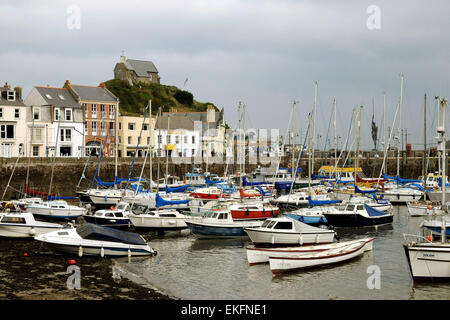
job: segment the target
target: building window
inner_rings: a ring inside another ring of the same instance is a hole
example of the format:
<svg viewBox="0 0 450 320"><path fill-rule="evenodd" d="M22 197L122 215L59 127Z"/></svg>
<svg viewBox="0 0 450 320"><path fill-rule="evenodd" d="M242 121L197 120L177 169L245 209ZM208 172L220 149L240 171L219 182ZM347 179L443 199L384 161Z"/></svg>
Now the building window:
<svg viewBox="0 0 450 320"><path fill-rule="evenodd" d="M114 119L115 115L115 110L114 105L109 105L109 111L110 119Z"/></svg>
<svg viewBox="0 0 450 320"><path fill-rule="evenodd" d="M20 118L20 109L15 109L15 117L16 119Z"/></svg>
<svg viewBox="0 0 450 320"><path fill-rule="evenodd" d="M192 136L192 144L195 144L195 136Z"/></svg>
<svg viewBox="0 0 450 320"><path fill-rule="evenodd" d="M123 129L120 127L122 127L120 121L119 124L119 130Z"/></svg>
<svg viewBox="0 0 450 320"><path fill-rule="evenodd" d="M0 108L0 118L3 118L3 108Z"/></svg>
<svg viewBox="0 0 450 320"><path fill-rule="evenodd" d="M195 149L192 149L192 153L191 156L194 156L195 154Z"/></svg>
<svg viewBox="0 0 450 320"><path fill-rule="evenodd" d="M128 130L133 131L135 130L135 123L128 123Z"/></svg>
<svg viewBox="0 0 450 320"><path fill-rule="evenodd" d="M5 139L14 139L14 125L0 125L0 138Z"/></svg>
<svg viewBox="0 0 450 320"><path fill-rule="evenodd" d="M145 122L142 126L142 130L144 131L148 131L148 124L145 124Z"/></svg>
<svg viewBox="0 0 450 320"><path fill-rule="evenodd" d="M72 109L65 109L65 120L68 121L72 121Z"/></svg>
<svg viewBox="0 0 450 320"><path fill-rule="evenodd" d="M95 135L97 134L97 122L92 122L92 134Z"/></svg>
<svg viewBox="0 0 450 320"><path fill-rule="evenodd" d="M97 118L97 106L96 104L92 104L92 118Z"/></svg>
<svg viewBox="0 0 450 320"><path fill-rule="evenodd" d="M119 144L123 143L121 141L121 137L120 135L118 140Z"/></svg>
<svg viewBox="0 0 450 320"><path fill-rule="evenodd" d="M158 143L161 144L162 142L162 135L158 135Z"/></svg>
<svg viewBox="0 0 450 320"><path fill-rule="evenodd" d="M104 118L106 117L106 106L103 104L101 104L101 117Z"/></svg>
<svg viewBox="0 0 450 320"><path fill-rule="evenodd" d="M15 99L15 91L9 90L7 92L7 100L10 101L14 101Z"/></svg>
<svg viewBox="0 0 450 320"><path fill-rule="evenodd" d="M152 75L150 73L149 78L149 80L152 81Z"/></svg>
<svg viewBox="0 0 450 320"><path fill-rule="evenodd" d="M177 134L177 136L175 136L175 143L178 144L180 143L180 138Z"/></svg>
<svg viewBox="0 0 450 320"><path fill-rule="evenodd" d="M55 108L54 111L54 121L59 121L60 119L60 110L59 108Z"/></svg>
<svg viewBox="0 0 450 320"><path fill-rule="evenodd" d="M40 118L40 108L38 107L33 107L33 120L39 120Z"/></svg>
<svg viewBox="0 0 450 320"><path fill-rule="evenodd" d="M58 94L58 96L61 100L65 100L64 96L60 94Z"/></svg>
<svg viewBox="0 0 450 320"><path fill-rule="evenodd" d="M70 142L71 140L71 129L60 129L60 141L63 142Z"/></svg>
<svg viewBox="0 0 450 320"><path fill-rule="evenodd" d="M38 143L42 142L42 128L33 128L33 136L32 141L36 143Z"/></svg>
<svg viewBox="0 0 450 320"><path fill-rule="evenodd" d="M84 124L84 130L85 134L88 134L88 124L86 121Z"/></svg>
<svg viewBox="0 0 450 320"><path fill-rule="evenodd" d="M34 157L38 157L39 155L39 146L33 146L33 155Z"/></svg>
<svg viewBox="0 0 450 320"><path fill-rule="evenodd" d="M187 144L187 138L188 140L187 136L184 136L184 143Z"/></svg>
<svg viewBox="0 0 450 320"><path fill-rule="evenodd" d="M167 135L166 137L167 141L167 144L170 144L171 142L171 135Z"/></svg>
<svg viewBox="0 0 450 320"><path fill-rule="evenodd" d="M147 137L147 145L151 144L150 143L150 137Z"/></svg>
<svg viewBox="0 0 450 320"><path fill-rule="evenodd" d="M85 103L83 103L83 107L85 114L85 119L89 118L88 117L88 105Z"/></svg>
<svg viewBox="0 0 450 320"><path fill-rule="evenodd" d="M128 136L128 145L131 145L132 143L132 137L130 136Z"/></svg>

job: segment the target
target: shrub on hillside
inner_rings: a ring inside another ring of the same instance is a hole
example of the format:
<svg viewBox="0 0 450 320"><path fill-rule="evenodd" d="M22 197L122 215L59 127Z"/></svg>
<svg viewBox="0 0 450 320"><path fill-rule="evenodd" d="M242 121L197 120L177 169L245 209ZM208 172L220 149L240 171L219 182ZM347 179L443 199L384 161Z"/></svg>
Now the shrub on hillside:
<svg viewBox="0 0 450 320"><path fill-rule="evenodd" d="M184 104L191 106L192 106L193 102L193 97L192 93L185 91L180 90L175 93L174 97L179 103Z"/></svg>

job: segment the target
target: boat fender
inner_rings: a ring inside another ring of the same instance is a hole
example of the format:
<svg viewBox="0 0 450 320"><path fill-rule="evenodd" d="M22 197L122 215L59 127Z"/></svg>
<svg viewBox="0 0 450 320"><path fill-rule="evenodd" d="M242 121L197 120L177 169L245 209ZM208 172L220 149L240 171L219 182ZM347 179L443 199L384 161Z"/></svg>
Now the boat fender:
<svg viewBox="0 0 450 320"><path fill-rule="evenodd" d="M83 253L83 249L81 245L79 247L78 253L79 257L82 257Z"/></svg>
<svg viewBox="0 0 450 320"><path fill-rule="evenodd" d="M302 235L300 235L299 240L300 247L302 244L303 246L303 240Z"/></svg>
<svg viewBox="0 0 450 320"><path fill-rule="evenodd" d="M36 235L35 234L35 228L33 227L29 230L29 234L32 236Z"/></svg>
<svg viewBox="0 0 450 320"><path fill-rule="evenodd" d="M263 215L265 215L265 208L263 206Z"/></svg>
<svg viewBox="0 0 450 320"><path fill-rule="evenodd" d="M100 254L101 257L104 257L104 249L105 248L101 247Z"/></svg>

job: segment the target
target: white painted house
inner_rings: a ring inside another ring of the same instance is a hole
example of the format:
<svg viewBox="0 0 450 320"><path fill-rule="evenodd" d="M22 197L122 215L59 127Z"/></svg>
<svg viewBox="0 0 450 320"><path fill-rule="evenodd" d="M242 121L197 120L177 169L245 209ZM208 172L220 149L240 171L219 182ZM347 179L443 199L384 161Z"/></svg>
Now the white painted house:
<svg viewBox="0 0 450 320"><path fill-rule="evenodd" d="M16 157L23 156L25 152L27 131L26 126L26 118L27 108L22 99L22 90L19 86L12 89L7 83L2 87L0 87L0 157Z"/></svg>
<svg viewBox="0 0 450 320"><path fill-rule="evenodd" d="M31 142L31 156L48 157L46 156L67 157L81 157L84 144L84 128L83 111L81 106L75 99L68 89L64 88L59 88L35 86L24 102L30 107L30 115L27 119L27 125L31 133L28 137L28 142Z"/></svg>

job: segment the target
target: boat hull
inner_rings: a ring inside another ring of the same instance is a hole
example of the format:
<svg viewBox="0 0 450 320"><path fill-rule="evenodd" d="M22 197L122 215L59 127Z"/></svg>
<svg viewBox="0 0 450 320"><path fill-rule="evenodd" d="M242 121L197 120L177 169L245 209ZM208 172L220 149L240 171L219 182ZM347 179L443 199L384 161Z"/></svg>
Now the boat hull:
<svg viewBox="0 0 450 320"><path fill-rule="evenodd" d="M277 257L281 258L294 257L306 254L323 251L335 248L337 248L344 245L341 243L334 243L330 244L326 244L314 246L304 246L281 248L267 248L247 247L246 250L247 254L247 258L249 265L252 265L264 263L269 263L269 257ZM373 248L373 242L374 238L370 238L366 239L356 240L348 242L356 242L366 240L366 244L364 248L365 251L371 251Z"/></svg>
<svg viewBox="0 0 450 320"><path fill-rule="evenodd" d="M360 244L350 251L343 253L338 253L334 255L329 255L312 256L308 257L305 255L298 257L286 258L270 257L269 262L272 273L276 275L283 272L297 270L299 269L315 267L327 265L334 264L353 259L363 254L365 250L365 244Z"/></svg>
<svg viewBox="0 0 450 320"><path fill-rule="evenodd" d="M186 222L191 232L195 237L200 238L208 239L209 238L246 238L249 237L242 226L235 226L229 225L225 226L213 225L209 225L200 223L190 222Z"/></svg>
<svg viewBox="0 0 450 320"><path fill-rule="evenodd" d="M404 244L404 248L408 263L411 275L414 280L450 280L450 245L448 244L437 245L427 244Z"/></svg>
<svg viewBox="0 0 450 320"><path fill-rule="evenodd" d="M356 213L347 214L345 213L333 214L329 214L325 213L324 215L330 225L334 227L362 227L375 226L380 225L389 224L393 222L393 215L391 214L384 216L368 218Z"/></svg>
<svg viewBox="0 0 450 320"><path fill-rule="evenodd" d="M129 254L132 256L143 256L154 255L154 251L147 247L138 248L134 246L129 248L127 247L112 247L105 246L103 249L103 256L112 256L116 257L123 256L128 256ZM59 252L75 255L79 255L80 251L80 246L74 245L61 244L51 243L46 243L47 246L54 251ZM96 246L82 245L82 255L91 256L102 256L102 247ZM130 250L130 253L127 251Z"/></svg>
<svg viewBox="0 0 450 320"><path fill-rule="evenodd" d="M278 232L271 232L265 231L249 228L244 228L244 230L248 235L255 246L263 246L286 245L310 245L330 243L334 242L335 235L334 231L325 231L321 233L312 233Z"/></svg>
<svg viewBox="0 0 450 320"><path fill-rule="evenodd" d="M31 238L38 235L45 234L52 231L60 230L63 227L52 227L32 226L10 225L2 224L0 227L0 237L19 238Z"/></svg>
<svg viewBox="0 0 450 320"><path fill-rule="evenodd" d="M164 230L179 230L184 229L188 227L185 221L186 218L166 217L152 217L148 216L146 217L140 216L142 217L136 216L130 216L130 220L132 224L135 228L143 229Z"/></svg>

